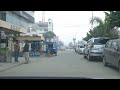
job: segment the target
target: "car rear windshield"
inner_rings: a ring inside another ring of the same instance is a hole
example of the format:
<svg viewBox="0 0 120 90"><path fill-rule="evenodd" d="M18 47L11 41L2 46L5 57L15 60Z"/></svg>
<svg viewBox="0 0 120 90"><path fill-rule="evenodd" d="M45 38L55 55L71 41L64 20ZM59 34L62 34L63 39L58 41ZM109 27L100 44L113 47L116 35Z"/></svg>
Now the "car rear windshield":
<svg viewBox="0 0 120 90"><path fill-rule="evenodd" d="M107 41L111 39L95 39L94 41L94 45L99 45L106 44Z"/></svg>

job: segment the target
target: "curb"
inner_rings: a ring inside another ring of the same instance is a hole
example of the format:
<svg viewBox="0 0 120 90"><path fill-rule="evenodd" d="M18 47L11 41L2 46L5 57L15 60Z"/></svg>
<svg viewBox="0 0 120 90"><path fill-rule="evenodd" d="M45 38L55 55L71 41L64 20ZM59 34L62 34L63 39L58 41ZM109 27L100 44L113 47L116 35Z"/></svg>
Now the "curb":
<svg viewBox="0 0 120 90"><path fill-rule="evenodd" d="M2 72L9 69L19 66L25 63L23 62L18 64L17 64L7 68L0 70L0 72Z"/></svg>
<svg viewBox="0 0 120 90"><path fill-rule="evenodd" d="M4 72L6 70L19 66L25 63L24 61L20 63L7 68L0 70L0 72ZM30 63L35 63L37 61L34 61ZM42 59L44 56L43 54ZM33 56L33 58L34 58L34 57Z"/></svg>

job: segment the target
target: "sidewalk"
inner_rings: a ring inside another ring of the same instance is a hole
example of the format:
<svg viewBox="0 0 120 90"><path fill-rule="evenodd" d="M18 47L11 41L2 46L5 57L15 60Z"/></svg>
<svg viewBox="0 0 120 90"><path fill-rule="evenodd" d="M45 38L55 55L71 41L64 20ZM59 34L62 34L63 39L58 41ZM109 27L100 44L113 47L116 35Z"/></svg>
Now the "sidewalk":
<svg viewBox="0 0 120 90"><path fill-rule="evenodd" d="M3 71L8 69L11 68L21 65L25 63L25 61L23 57L19 57L19 62L14 62L14 58L13 56L12 61L11 63L6 63L8 62L2 63L0 61L0 71Z"/></svg>
<svg viewBox="0 0 120 90"><path fill-rule="evenodd" d="M4 71L11 68L16 67L25 63L25 61L24 57L19 57L19 62L14 62L14 57L12 57L12 62L10 63L5 63L7 62L3 63L0 62L0 72L3 71ZM33 63L40 60L46 56L44 55L39 56L41 57L30 57L30 63Z"/></svg>

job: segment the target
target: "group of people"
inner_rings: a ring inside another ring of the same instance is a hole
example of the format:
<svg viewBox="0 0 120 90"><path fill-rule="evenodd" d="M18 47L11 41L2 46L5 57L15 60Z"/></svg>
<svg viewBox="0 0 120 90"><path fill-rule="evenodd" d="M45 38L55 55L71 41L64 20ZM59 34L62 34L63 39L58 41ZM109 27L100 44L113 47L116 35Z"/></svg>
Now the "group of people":
<svg viewBox="0 0 120 90"><path fill-rule="evenodd" d="M26 39L25 44L23 50L23 54L25 58L25 62L26 60L25 64L29 63L29 43ZM15 62L19 62L18 59L20 51L20 45L18 40L16 40L16 43L14 45L15 57Z"/></svg>

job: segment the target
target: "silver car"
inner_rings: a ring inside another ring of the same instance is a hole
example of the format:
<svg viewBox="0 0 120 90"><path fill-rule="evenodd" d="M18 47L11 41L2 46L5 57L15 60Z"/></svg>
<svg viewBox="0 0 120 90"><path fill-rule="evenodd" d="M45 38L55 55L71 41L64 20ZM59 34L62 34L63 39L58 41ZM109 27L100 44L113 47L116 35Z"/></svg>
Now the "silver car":
<svg viewBox="0 0 120 90"><path fill-rule="evenodd" d="M85 45L80 45L78 52L79 54L83 54L84 46Z"/></svg>
<svg viewBox="0 0 120 90"><path fill-rule="evenodd" d="M109 38L105 37L100 37L96 38L92 38L89 40L88 41L85 47L84 52L84 58L88 58L89 61L93 59L93 57L103 58L103 52L105 45L108 40L111 40Z"/></svg>

